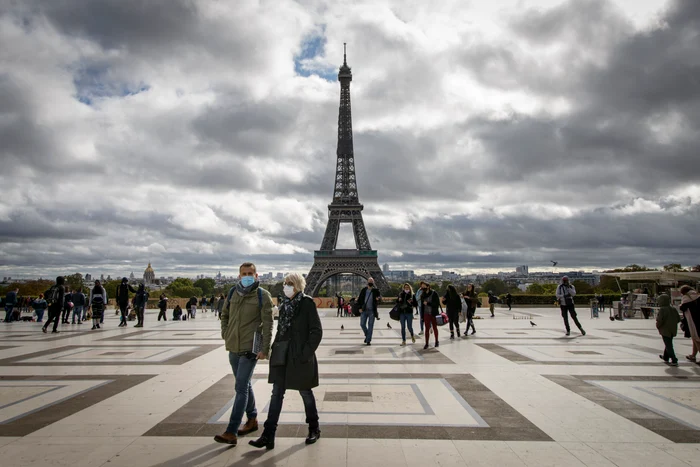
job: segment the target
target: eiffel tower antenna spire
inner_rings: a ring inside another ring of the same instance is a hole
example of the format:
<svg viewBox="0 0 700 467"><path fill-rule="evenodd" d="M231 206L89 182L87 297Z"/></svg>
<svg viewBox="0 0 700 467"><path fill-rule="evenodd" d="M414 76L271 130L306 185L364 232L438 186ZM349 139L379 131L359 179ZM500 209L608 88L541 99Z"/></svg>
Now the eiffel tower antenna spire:
<svg viewBox="0 0 700 467"><path fill-rule="evenodd" d="M332 202L328 205L329 215L327 227L319 250L314 252L314 264L306 279L307 283L305 293L316 297L324 282L330 278L342 274L349 274L368 278L372 277L380 290L388 290L388 285L378 263L377 250L372 250L362 215L363 206L359 200L355 168L350 91L350 84L352 80L352 70L347 64L346 44L344 42L344 64L339 68L338 79L340 83L340 101L339 106L336 172ZM356 249L337 249L338 236L341 222L352 224Z"/></svg>
<svg viewBox="0 0 700 467"><path fill-rule="evenodd" d="M344 65L348 66L347 65L346 54L346 43L344 43Z"/></svg>

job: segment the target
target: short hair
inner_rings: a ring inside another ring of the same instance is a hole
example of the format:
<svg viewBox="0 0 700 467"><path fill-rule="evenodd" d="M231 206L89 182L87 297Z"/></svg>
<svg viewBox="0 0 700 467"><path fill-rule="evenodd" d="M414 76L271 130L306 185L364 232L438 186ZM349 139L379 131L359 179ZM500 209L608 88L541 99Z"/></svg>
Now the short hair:
<svg viewBox="0 0 700 467"><path fill-rule="evenodd" d="M692 287L688 285L681 286L680 293L684 295L688 293L691 289L692 291Z"/></svg>
<svg viewBox="0 0 700 467"><path fill-rule="evenodd" d="M257 273L256 267L254 263L250 262L245 262L239 266L239 274L243 268L252 268L255 274L256 273Z"/></svg>
<svg viewBox="0 0 700 467"><path fill-rule="evenodd" d="M303 292L306 286L306 282L304 277L298 273L288 273L284 278L284 283L289 282L293 285L294 289L298 292Z"/></svg>

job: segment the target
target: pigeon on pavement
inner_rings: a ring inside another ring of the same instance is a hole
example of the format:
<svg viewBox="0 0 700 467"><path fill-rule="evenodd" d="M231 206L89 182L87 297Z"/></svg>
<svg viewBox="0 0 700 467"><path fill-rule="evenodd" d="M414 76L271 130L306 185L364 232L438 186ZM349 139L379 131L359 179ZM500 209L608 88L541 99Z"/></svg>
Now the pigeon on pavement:
<svg viewBox="0 0 700 467"><path fill-rule="evenodd" d="M392 329L391 325L389 325L391 324L387 322L387 328Z"/></svg>
<svg viewBox="0 0 700 467"><path fill-rule="evenodd" d="M341 325L341 330L344 330L344 325Z"/></svg>
<svg viewBox="0 0 700 467"><path fill-rule="evenodd" d="M530 321L531 326L533 327L537 326L536 323L535 323L532 321Z"/></svg>

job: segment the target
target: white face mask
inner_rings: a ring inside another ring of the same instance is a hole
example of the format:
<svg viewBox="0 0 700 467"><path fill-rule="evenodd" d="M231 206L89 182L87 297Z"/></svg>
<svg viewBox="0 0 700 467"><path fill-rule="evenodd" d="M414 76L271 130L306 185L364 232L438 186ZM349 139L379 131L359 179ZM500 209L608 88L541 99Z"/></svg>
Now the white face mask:
<svg viewBox="0 0 700 467"><path fill-rule="evenodd" d="M408 294L409 292L410 294L410 289L404 289L404 292Z"/></svg>
<svg viewBox="0 0 700 467"><path fill-rule="evenodd" d="M284 285L283 288L284 295L291 299L294 295L294 290L293 286L288 285Z"/></svg>

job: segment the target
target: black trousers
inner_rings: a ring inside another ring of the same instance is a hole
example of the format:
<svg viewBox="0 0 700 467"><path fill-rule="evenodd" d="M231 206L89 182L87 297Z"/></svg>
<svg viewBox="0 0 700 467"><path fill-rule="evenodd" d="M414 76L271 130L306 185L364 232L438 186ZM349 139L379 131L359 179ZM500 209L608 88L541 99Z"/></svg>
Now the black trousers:
<svg viewBox="0 0 700 467"><path fill-rule="evenodd" d="M465 336L468 331L470 326L475 333L475 328L473 320L474 312L475 314L475 308L473 308L469 307L467 313L467 321L465 331Z"/></svg>
<svg viewBox="0 0 700 467"><path fill-rule="evenodd" d="M67 323L68 323L68 318L69 318L71 313L71 309L65 306L62 312L61 321Z"/></svg>
<svg viewBox="0 0 700 467"><path fill-rule="evenodd" d="M268 417L264 424L264 434L269 437L274 439L283 404L284 397L286 390L283 384L274 383L273 386L271 399L268 413ZM309 430L315 430L319 428L319 418L315 399L312 389L307 390L299 390L305 408L306 418L306 422L309 426Z"/></svg>
<svg viewBox="0 0 700 467"><path fill-rule="evenodd" d="M448 311L447 313L449 322L450 332L454 332L455 327L458 334L460 333L459 320L458 322L459 315L459 311Z"/></svg>
<svg viewBox="0 0 700 467"><path fill-rule="evenodd" d="M120 322L126 323L127 319L127 314L128 302L120 302L119 305L121 315Z"/></svg>
<svg viewBox="0 0 700 467"><path fill-rule="evenodd" d="M161 317L166 321L167 321L166 312L165 310L161 310L158 316L158 321L162 320L161 319Z"/></svg>
<svg viewBox="0 0 700 467"><path fill-rule="evenodd" d="M674 364L678 362L674 349L673 344L673 338L671 337L662 336L663 341L665 346L663 357L664 361L668 362L669 358Z"/></svg>
<svg viewBox="0 0 700 467"><path fill-rule="evenodd" d="M570 314L573 320L575 325L582 331L582 327L578 320L574 305L572 304L570 305L560 305L561 313L564 321L565 327L567 332L570 332L570 327L568 319L568 315Z"/></svg>
<svg viewBox="0 0 700 467"><path fill-rule="evenodd" d="M45 326L43 326L46 330L53 321L53 331L57 331L58 326L61 315L61 311L59 310L53 310L49 309L48 314L48 319L44 325Z"/></svg>
<svg viewBox="0 0 700 467"><path fill-rule="evenodd" d="M144 317L145 307L141 306L138 306L136 310L137 320L138 320L137 324L143 325L144 323Z"/></svg>

